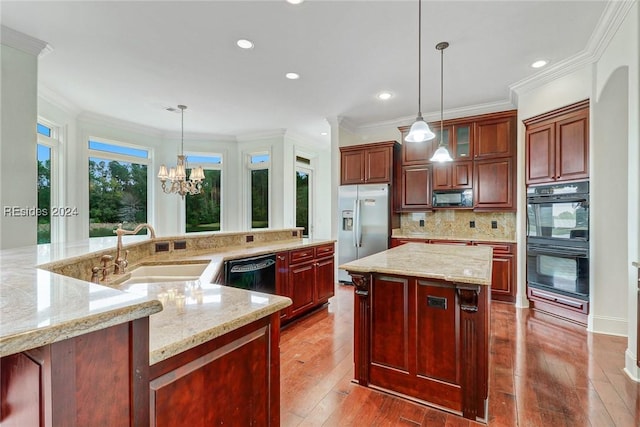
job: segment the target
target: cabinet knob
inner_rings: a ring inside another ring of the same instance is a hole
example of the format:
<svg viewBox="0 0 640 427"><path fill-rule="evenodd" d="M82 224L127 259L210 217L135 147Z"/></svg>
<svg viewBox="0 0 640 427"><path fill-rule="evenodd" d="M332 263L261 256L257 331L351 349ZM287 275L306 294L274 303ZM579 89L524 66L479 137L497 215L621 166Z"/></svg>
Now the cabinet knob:
<svg viewBox="0 0 640 427"><path fill-rule="evenodd" d="M285 257L283 256L278 256L277 258L280 260L284 261L285 259Z"/></svg>

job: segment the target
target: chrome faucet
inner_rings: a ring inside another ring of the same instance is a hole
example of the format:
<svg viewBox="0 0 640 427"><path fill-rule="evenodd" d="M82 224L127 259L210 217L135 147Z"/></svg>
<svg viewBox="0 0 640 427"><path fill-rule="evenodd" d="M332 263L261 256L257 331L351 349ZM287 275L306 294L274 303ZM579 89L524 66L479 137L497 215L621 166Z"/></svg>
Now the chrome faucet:
<svg viewBox="0 0 640 427"><path fill-rule="evenodd" d="M156 237L154 228L150 224L146 223L140 224L133 230L126 230L122 228L122 223L120 223L117 228L113 231L117 236L117 245L116 258L114 264L114 274L124 274L128 265L127 259L129 251L125 251L123 259L121 255L123 246L122 241L122 235L135 235L141 230L146 227L149 231L152 239Z"/></svg>

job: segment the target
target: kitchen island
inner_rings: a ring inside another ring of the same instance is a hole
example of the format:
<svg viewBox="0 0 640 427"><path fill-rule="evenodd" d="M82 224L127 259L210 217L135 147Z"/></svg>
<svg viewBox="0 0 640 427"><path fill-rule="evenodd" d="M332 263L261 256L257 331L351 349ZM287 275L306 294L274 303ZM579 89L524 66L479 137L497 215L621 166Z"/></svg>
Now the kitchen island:
<svg viewBox="0 0 640 427"><path fill-rule="evenodd" d="M280 312L292 303L289 298L219 285L224 260L332 244L332 241L313 241L292 237L292 230L283 230L273 239L266 233L251 233L257 242L242 245L237 242L249 242L244 233L227 233L193 238L182 236L152 239L131 237L129 271L143 264L207 264L200 278L152 283L129 281L130 273L110 276L98 284L88 282L93 266L99 265L103 257L114 253L114 239L95 240L63 245L46 245L0 251L0 367L2 371L0 418L3 426L42 425L207 425L234 423L264 425L279 425L279 338ZM159 246L185 249L156 252Z"/></svg>
<svg viewBox="0 0 640 427"><path fill-rule="evenodd" d="M381 390L425 404L447 410L470 419L487 422L489 335L489 290L492 272L492 249L488 247L458 246L433 244L408 243L401 246L338 266L351 274L355 288L354 313L354 348L355 380L361 385Z"/></svg>

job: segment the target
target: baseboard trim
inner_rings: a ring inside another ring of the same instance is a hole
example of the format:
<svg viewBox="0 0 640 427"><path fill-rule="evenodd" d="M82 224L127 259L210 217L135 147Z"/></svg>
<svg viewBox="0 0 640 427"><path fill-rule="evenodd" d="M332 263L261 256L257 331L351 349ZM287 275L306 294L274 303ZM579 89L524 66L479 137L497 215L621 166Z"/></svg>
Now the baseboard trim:
<svg viewBox="0 0 640 427"><path fill-rule="evenodd" d="M627 319L617 317L593 315L589 324L590 328L590 332L627 337L628 335L628 323Z"/></svg>

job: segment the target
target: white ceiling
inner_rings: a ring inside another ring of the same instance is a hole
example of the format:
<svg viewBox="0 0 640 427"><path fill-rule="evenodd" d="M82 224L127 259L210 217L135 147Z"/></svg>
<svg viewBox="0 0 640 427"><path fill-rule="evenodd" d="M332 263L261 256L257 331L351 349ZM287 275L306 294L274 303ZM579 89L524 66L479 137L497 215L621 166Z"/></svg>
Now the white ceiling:
<svg viewBox="0 0 640 427"><path fill-rule="evenodd" d="M39 84L45 93L62 97L78 111L115 118L169 132L180 130L180 118L164 109L186 103L185 131L213 135L240 135L284 129L321 140L320 132L330 130L326 118L340 117L353 128L384 122L411 122L417 111L417 71L418 1L356 1L307 0L299 6L280 0L240 1L126 1L45 2L1 0L1 24L46 42L54 49L39 59ZM451 44L444 54L444 110L473 106L506 104L510 102L509 86L540 72L528 66L540 57L549 60L551 66L584 51L606 5L605 1L422 1L422 109L426 117L440 117L440 55L434 45L443 40ZM256 48L246 51L235 47L239 37L254 40ZM395 95L384 103L374 96L384 89ZM297 71L302 77L294 81L283 78L286 72Z"/></svg>

